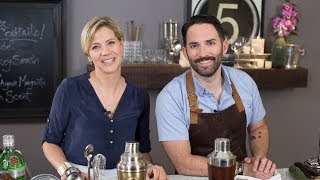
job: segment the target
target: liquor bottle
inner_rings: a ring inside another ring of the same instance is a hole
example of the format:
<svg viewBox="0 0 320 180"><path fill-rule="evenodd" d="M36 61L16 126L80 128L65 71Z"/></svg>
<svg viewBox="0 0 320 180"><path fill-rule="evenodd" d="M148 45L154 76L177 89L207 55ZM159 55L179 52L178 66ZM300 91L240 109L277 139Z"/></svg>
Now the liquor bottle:
<svg viewBox="0 0 320 180"><path fill-rule="evenodd" d="M284 38L283 31L283 27L280 26L279 28L278 35L272 46L272 53L271 57L272 61L272 66L275 68L284 68L285 66L286 59L286 55L287 47L286 42Z"/></svg>
<svg viewBox="0 0 320 180"><path fill-rule="evenodd" d="M13 180L13 179L8 173L0 172L0 180Z"/></svg>
<svg viewBox="0 0 320 180"><path fill-rule="evenodd" d="M15 145L14 136L12 135L4 135L3 138L3 151L0 155L0 172L4 172L9 174L13 179L18 180L23 180L27 179L25 171L25 167L26 167L24 158L23 157L19 151L15 149Z"/></svg>

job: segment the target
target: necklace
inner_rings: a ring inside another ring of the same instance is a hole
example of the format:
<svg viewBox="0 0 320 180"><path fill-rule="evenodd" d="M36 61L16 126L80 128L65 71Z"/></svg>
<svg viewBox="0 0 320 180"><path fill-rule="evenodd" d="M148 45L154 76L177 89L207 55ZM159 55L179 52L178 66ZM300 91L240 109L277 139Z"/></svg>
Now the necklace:
<svg viewBox="0 0 320 180"><path fill-rule="evenodd" d="M112 93L108 92L107 93L105 89L103 89L101 85L99 85L98 81L93 79L91 80L91 84L92 84L95 91L103 107L105 112L107 113L110 118L112 118L114 114L120 100L121 95L123 94L125 85L124 80L121 76L120 78L116 84L114 89Z"/></svg>
<svg viewBox="0 0 320 180"><path fill-rule="evenodd" d="M104 106L105 109L110 118L112 118L114 114L120 100L120 94L122 94L121 91L122 91L121 86L117 89L119 89L117 92L117 94L113 96L112 101L107 104L107 102ZM115 90L116 92L116 87Z"/></svg>

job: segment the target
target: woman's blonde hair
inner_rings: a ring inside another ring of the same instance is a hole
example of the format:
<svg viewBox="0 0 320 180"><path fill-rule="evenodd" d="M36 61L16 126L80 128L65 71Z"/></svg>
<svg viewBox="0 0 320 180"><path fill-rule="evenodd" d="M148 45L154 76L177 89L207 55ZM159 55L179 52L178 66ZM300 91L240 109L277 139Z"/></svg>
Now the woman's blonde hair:
<svg viewBox="0 0 320 180"><path fill-rule="evenodd" d="M81 33L81 46L82 50L86 56L89 56L89 49L91 44L93 40L93 38L97 30L98 30L102 27L107 27L114 32L115 35L119 41L123 41L124 39L123 30L122 32L121 28L117 22L113 19L109 17L95 17L93 18L87 22L83 29Z"/></svg>

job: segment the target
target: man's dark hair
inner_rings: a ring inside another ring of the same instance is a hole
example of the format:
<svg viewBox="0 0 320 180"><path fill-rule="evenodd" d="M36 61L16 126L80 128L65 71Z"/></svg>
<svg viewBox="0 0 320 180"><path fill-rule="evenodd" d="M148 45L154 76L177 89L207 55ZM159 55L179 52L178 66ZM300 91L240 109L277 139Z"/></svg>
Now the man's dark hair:
<svg viewBox="0 0 320 180"><path fill-rule="evenodd" d="M192 25L197 24L211 24L214 26L218 33L220 38L223 41L225 39L224 32L223 28L220 22L216 17L209 15L196 15L192 17L183 25L182 30L183 42L186 47L186 35L188 30Z"/></svg>

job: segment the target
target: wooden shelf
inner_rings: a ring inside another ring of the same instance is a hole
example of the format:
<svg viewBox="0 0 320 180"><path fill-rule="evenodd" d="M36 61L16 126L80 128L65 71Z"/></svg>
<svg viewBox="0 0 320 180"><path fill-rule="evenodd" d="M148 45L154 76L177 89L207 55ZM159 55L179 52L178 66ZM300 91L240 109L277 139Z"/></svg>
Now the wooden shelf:
<svg viewBox="0 0 320 180"><path fill-rule="evenodd" d="M177 64L123 64L122 67L122 75L130 82L144 88L149 89L161 89L176 76L180 75L184 72L190 68L183 68ZM307 82L308 70L304 68L297 68L295 69L241 69L249 74L255 81L260 89L279 89L288 88L307 87Z"/></svg>

